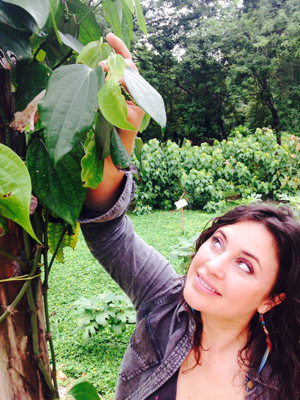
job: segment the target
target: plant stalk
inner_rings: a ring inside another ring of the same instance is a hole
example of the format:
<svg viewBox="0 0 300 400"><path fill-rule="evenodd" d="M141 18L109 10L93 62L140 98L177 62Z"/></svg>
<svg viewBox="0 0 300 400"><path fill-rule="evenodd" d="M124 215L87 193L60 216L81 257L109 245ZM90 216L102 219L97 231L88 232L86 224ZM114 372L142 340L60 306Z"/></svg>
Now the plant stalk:
<svg viewBox="0 0 300 400"><path fill-rule="evenodd" d="M41 356L39 346L38 339L37 308L33 296L32 292L32 288L30 285L27 290L27 296L29 307L31 314L31 324L32 332L33 348L35 360L44 377L49 388L52 393L52 398L55 399L59 398L57 391L47 370Z"/></svg>
<svg viewBox="0 0 300 400"><path fill-rule="evenodd" d="M52 363L53 381L57 391L58 389L56 374L56 361L54 347L52 338L51 333L49 313L48 298L48 282L50 269L52 264L48 265L48 234L47 234L49 219L49 211L47 210L45 214L44 235L44 243L45 245L43 253L44 263L44 277L43 288L44 308L45 320L47 339L49 342L50 351L51 355ZM51 261L54 259L56 254L54 254ZM59 242L58 247L61 246Z"/></svg>

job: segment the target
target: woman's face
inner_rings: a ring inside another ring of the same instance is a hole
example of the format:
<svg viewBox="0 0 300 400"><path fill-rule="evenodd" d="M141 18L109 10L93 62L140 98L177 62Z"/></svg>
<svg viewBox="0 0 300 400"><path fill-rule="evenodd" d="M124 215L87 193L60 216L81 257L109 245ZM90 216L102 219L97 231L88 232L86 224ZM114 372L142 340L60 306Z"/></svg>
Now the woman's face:
<svg viewBox="0 0 300 400"><path fill-rule="evenodd" d="M227 320L240 320L248 323L257 310L262 313L271 308L268 296L275 283L278 270L278 264L276 252L276 244L271 234L262 224L250 221L244 221L231 225L227 225L220 228L200 247L192 261L188 272L184 295L186 302L193 308L205 314Z"/></svg>

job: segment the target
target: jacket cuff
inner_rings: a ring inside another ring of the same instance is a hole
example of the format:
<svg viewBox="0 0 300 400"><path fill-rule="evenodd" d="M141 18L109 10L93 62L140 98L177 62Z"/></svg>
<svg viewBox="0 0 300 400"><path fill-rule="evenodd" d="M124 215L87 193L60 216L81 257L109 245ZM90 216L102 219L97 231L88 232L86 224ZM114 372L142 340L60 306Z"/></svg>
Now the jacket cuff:
<svg viewBox="0 0 300 400"><path fill-rule="evenodd" d="M134 195L135 188L135 184L133 179L132 174L129 174L124 176L125 184L123 190L119 198L112 208L106 212L107 213L102 214L96 211L90 209L84 204L78 220L80 224L94 223L105 222L115 219L119 217L126 212L131 202Z"/></svg>

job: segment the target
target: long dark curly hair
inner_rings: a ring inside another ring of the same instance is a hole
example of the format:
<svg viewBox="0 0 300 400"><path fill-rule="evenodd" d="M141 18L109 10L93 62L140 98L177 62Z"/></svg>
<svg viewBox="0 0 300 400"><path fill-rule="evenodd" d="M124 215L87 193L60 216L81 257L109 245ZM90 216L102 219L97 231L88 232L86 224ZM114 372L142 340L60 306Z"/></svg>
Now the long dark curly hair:
<svg viewBox="0 0 300 400"><path fill-rule="evenodd" d="M300 225L296 220L292 210L287 206L280 207L264 204L257 205L242 205L214 219L210 225L203 230L196 243L196 250L213 235L215 231L226 225L231 225L243 221L253 221L261 224L272 234L277 246L277 254L279 265L279 269L276 281L269 296L275 297L283 293L287 296L280 304L273 308L264 315L265 322L271 338L272 350L268 360L273 372L270 378L277 377L279 381L279 390L276 397L280 400L300 400L300 394ZM250 321L248 339L246 345L240 352L239 361L257 371L266 348L266 338L260 323L257 312ZM196 321L196 333L194 337L193 346L197 363L201 364L201 339L203 328L200 313L193 314L190 310L191 317ZM255 352L249 351L255 343Z"/></svg>

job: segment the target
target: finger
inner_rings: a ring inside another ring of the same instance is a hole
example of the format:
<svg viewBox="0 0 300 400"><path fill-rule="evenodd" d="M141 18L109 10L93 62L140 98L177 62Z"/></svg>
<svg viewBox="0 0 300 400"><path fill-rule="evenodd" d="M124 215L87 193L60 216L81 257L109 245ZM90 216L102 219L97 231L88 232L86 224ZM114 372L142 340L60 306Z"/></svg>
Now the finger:
<svg viewBox="0 0 300 400"><path fill-rule="evenodd" d="M116 36L112 33L108 33L106 37L107 42L113 47L117 54L120 54L123 58L132 60L132 57L129 51L126 46L121 39Z"/></svg>

